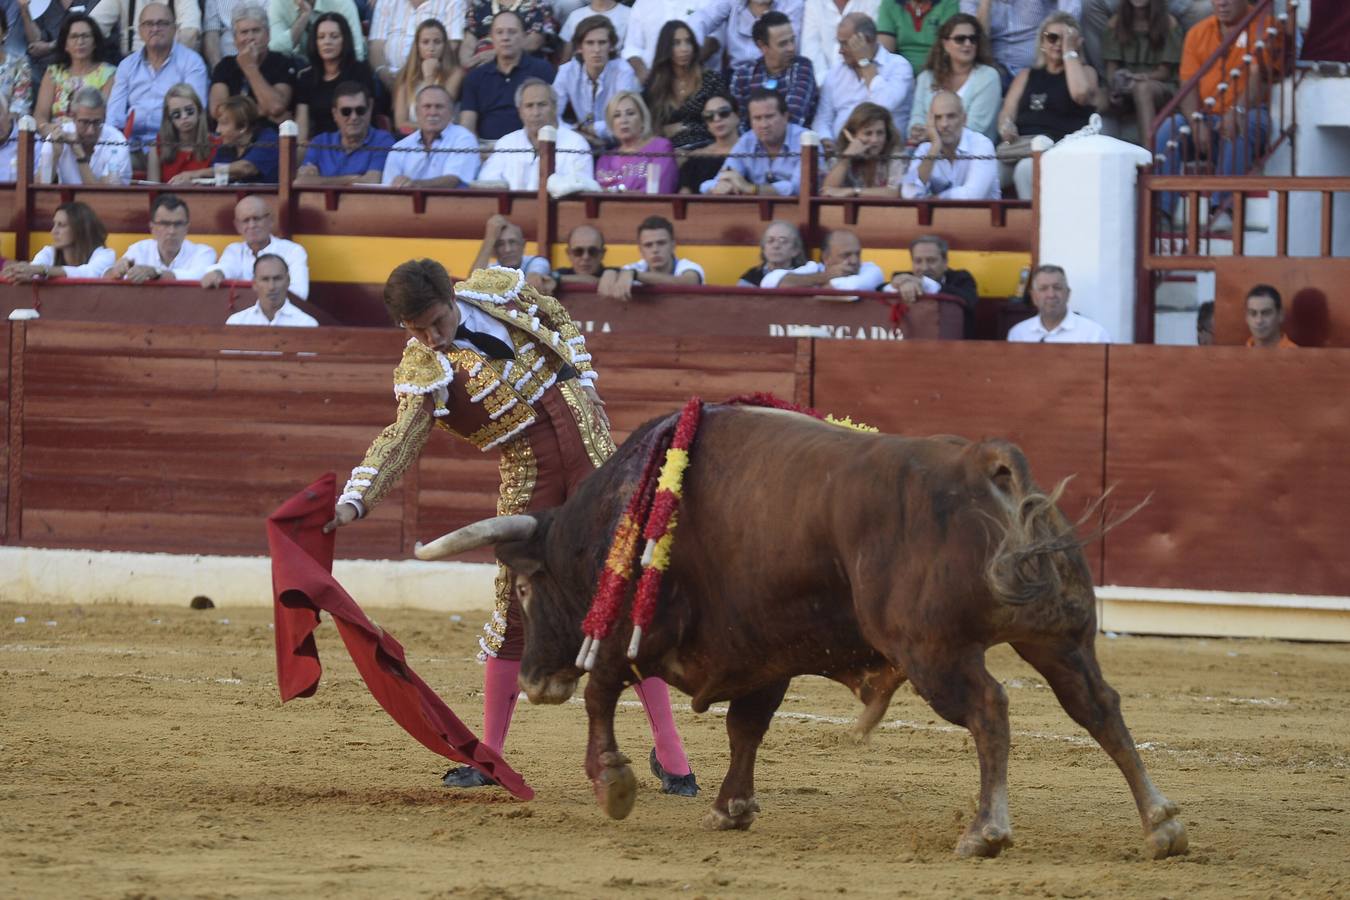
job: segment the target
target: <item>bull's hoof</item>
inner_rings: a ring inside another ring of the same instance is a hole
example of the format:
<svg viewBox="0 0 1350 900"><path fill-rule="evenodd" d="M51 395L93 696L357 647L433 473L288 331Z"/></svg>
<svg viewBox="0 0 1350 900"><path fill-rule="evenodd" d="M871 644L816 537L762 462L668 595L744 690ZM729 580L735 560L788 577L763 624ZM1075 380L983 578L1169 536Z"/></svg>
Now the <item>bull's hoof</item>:
<svg viewBox="0 0 1350 900"><path fill-rule="evenodd" d="M1012 834L1010 829L991 824L986 824L977 830L974 826L963 835L956 848L956 854L962 858L995 858L1006 848L1013 846Z"/></svg>
<svg viewBox="0 0 1350 900"><path fill-rule="evenodd" d="M1177 816L1179 810L1175 803L1167 801L1153 807L1150 811L1148 828L1145 838L1146 847L1153 859L1163 859L1171 856L1185 854L1188 849L1188 837L1184 826Z"/></svg>
<svg viewBox="0 0 1350 900"><path fill-rule="evenodd" d="M748 799L734 799L728 802L725 812L715 805L705 816L702 823L706 830L749 830L761 809L756 799L752 797Z"/></svg>
<svg viewBox="0 0 1350 900"><path fill-rule="evenodd" d="M598 776L592 781L598 803L611 819L621 820L627 817L633 809L637 793L637 779L629 764L629 759L622 753L616 751L603 753L600 758L602 768Z"/></svg>

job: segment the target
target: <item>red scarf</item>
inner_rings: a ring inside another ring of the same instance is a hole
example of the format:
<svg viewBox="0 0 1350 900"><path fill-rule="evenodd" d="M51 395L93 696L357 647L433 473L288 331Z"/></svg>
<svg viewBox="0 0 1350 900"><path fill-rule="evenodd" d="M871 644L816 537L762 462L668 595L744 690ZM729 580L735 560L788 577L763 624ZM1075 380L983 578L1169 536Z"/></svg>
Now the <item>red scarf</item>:
<svg viewBox="0 0 1350 900"><path fill-rule="evenodd" d="M272 564L278 684L283 702L315 694L322 672L313 631L319 625L319 610L329 612L356 666L372 695L397 723L427 748L449 759L475 767L520 799L532 799L533 791L497 753L481 743L434 691L407 665L403 648L391 635L374 625L331 575L335 534L322 534L322 526L332 517L336 498L336 477L330 472L287 501L267 519L267 531Z"/></svg>

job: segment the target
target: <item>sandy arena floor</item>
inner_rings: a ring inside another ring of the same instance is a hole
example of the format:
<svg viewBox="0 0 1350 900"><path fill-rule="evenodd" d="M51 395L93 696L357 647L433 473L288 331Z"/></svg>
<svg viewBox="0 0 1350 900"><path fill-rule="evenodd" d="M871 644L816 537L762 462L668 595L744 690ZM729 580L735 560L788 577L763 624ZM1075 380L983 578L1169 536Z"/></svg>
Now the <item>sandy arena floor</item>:
<svg viewBox="0 0 1350 900"><path fill-rule="evenodd" d="M1100 638L1103 669L1122 695L1126 717L1160 788L1180 805L1190 834L1190 855L1157 863L1145 859L1135 811L1119 771L1070 721L1035 673L1004 647L991 653L990 667L1009 689L1014 737L1009 785L1016 846L995 861L957 861L951 851L973 807L978 765L967 735L941 721L905 687L869 746L854 747L844 735L858 707L843 688L818 678L796 681L761 753L757 787L765 812L749 833L708 833L698 824L726 763L722 717L678 713L693 764L709 797L690 800L662 796L642 766L639 804L628 821L609 822L594 805L580 768L585 722L581 706L519 707L507 755L539 791L533 803L515 803L497 788L455 793L437 786L445 762L413 742L375 705L329 623L318 631L327 676L315 698L279 705L269 611L0 605L0 897L625 897L1022 896L1261 897L1350 896L1350 647L1252 641ZM404 643L411 663L473 727L478 728L480 671L469 655L481 619L411 611L376 611L375 617ZM620 741L631 756L645 761L650 745L641 709L631 703L621 712Z"/></svg>

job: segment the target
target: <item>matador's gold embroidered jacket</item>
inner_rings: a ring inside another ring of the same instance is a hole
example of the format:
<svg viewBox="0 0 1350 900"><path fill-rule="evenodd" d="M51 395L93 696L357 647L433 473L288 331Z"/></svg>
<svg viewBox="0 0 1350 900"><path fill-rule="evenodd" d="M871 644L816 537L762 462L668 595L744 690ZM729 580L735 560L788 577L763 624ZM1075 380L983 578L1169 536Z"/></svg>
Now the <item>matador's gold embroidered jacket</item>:
<svg viewBox="0 0 1350 900"><path fill-rule="evenodd" d="M583 338L565 308L556 300L532 289L518 270L495 267L478 271L454 287L458 298L506 324L516 357L511 360L493 360L473 350L454 347L443 354L410 339L394 372L394 392L399 404L396 420L375 438L360 465L355 468L337 502L352 502L365 513L387 495L424 447L434 423L486 451L518 436L537 419L533 405L555 382L563 368L570 365L584 385L596 379ZM434 401L434 410L428 411L427 395Z"/></svg>

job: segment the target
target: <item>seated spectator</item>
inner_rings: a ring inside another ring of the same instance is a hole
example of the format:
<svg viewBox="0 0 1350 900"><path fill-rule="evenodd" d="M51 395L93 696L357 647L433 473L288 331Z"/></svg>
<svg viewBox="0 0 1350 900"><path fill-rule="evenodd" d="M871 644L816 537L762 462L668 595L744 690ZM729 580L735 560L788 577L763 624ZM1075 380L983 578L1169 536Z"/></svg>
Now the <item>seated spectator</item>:
<svg viewBox="0 0 1350 900"><path fill-rule="evenodd" d="M240 325L290 327L317 327L318 323L314 318L291 304L288 295L290 283L288 264L282 256L270 253L263 253L254 260L252 284L257 300L253 306L230 315L226 320L225 325Z"/></svg>
<svg viewBox="0 0 1350 900"><path fill-rule="evenodd" d="M18 134L17 123L10 112L8 102L4 97L0 95L0 183L17 181L18 145Z"/></svg>
<svg viewBox="0 0 1350 900"><path fill-rule="evenodd" d="M173 86L165 95L160 128L154 144L147 152L147 181L186 185L209 169L218 141L211 135L208 122L201 100L191 86L185 83Z"/></svg>
<svg viewBox="0 0 1350 900"><path fill-rule="evenodd" d="M232 26L237 54L223 58L213 71L208 103L212 118L219 120L221 106L227 98L238 96L252 97L262 117L277 125L291 118L291 110L297 78L296 68L292 56L269 49L269 29L266 10L258 4L236 6L232 15Z"/></svg>
<svg viewBox="0 0 1350 900"><path fill-rule="evenodd" d="M1132 0L1083 0L1080 18L1083 26L1085 49L1090 63L1100 72L1105 72L1105 62L1102 51L1106 34L1110 27L1108 21ZM1194 24L1213 13L1212 0L1165 0L1167 10L1180 25L1182 37ZM1151 4L1134 1L1134 5L1141 8Z"/></svg>
<svg viewBox="0 0 1350 900"><path fill-rule="evenodd" d="M541 128L548 124L557 128L554 172L570 181L593 178L594 161L587 141L571 129L558 124L556 96L551 86L541 79L531 78L523 82L517 90L517 111L523 127L499 139L477 175L480 183L504 183L511 190L538 190L539 184L538 135Z"/></svg>
<svg viewBox="0 0 1350 900"><path fill-rule="evenodd" d="M309 147L297 172L295 185L381 184L389 150L396 142L389 132L371 127L373 100L364 86L356 82L348 82L339 86L335 94L333 116L340 123L338 131L318 136Z"/></svg>
<svg viewBox="0 0 1350 900"><path fill-rule="evenodd" d="M958 13L945 21L938 32L938 40L934 45L924 69L918 75L910 117L909 141L916 144L926 138L929 105L936 93L943 90L955 92L961 100L967 116L967 127L994 141L998 140L997 120L1002 98L1002 86L983 28L974 16Z"/></svg>
<svg viewBox="0 0 1350 900"><path fill-rule="evenodd" d="M691 12L685 13L688 22L694 29L701 43L711 45L706 51L709 57L725 46L728 67L733 68L739 64L753 62L761 57L763 52L759 46L763 37L756 34L755 28L769 11L783 17L783 22L790 27L794 38L803 31L804 0L779 0L770 4L748 0L706 0Z"/></svg>
<svg viewBox="0 0 1350 900"><path fill-rule="evenodd" d="M187 240L190 219L188 207L181 198L173 194L161 194L152 202L150 214L151 237L131 244L124 256L105 273L105 277L128 280L137 283L153 280L199 281L217 259L216 251L212 247Z"/></svg>
<svg viewBox="0 0 1350 900"><path fill-rule="evenodd" d="M878 290L885 283L885 275L875 263L861 261L861 243L852 231L836 230L827 233L821 247L821 262L810 260L790 270L781 269L765 274L760 287L766 289L777 287L809 287L851 291Z"/></svg>
<svg viewBox="0 0 1350 900"><path fill-rule="evenodd" d="M484 238L477 254L470 267L470 272L493 265L521 270L529 284L542 292L551 294L556 285L549 260L542 256L524 254L525 241L522 229L500 214L495 214L487 220Z"/></svg>
<svg viewBox="0 0 1350 900"><path fill-rule="evenodd" d="M1133 112L1141 143L1146 142L1155 114L1178 89L1177 76L1184 36L1180 23L1169 14L1165 0L1126 0L1117 15L1109 20L1102 38L1102 55L1105 85L1099 96L1099 108L1104 113L1123 115Z"/></svg>
<svg viewBox="0 0 1350 900"><path fill-rule="evenodd" d="M560 107L560 117L571 125L597 149L605 147L611 134L607 124L606 113L610 100L622 92L639 94L642 88L630 66L618 57L617 34L610 19L597 15L586 18L576 29L576 56L560 66L553 84Z"/></svg>
<svg viewBox="0 0 1350 900"><path fill-rule="evenodd" d="M497 0L465 0L464 40L460 48L461 64L470 69L491 62L494 56L497 37L492 28L502 12L513 12L518 17L521 27L521 49L524 54L542 62L551 58L558 49L557 26L549 0L521 0L508 10L501 7Z"/></svg>
<svg viewBox="0 0 1350 900"><path fill-rule="evenodd" d="M784 97L789 119L794 125L807 126L814 118L818 97L818 88L810 61L797 53L795 32L787 16L780 12L770 10L754 22L753 30L755 45L759 51L755 58L736 63L730 71L730 93L747 117L749 100L758 90L770 90Z"/></svg>
<svg viewBox="0 0 1350 900"><path fill-rule="evenodd" d="M34 97L33 74L32 69L26 53L13 51L8 46L10 28L18 27L21 35L23 29L22 22L12 22L6 14L0 11L0 97L6 100L12 113L19 116L27 115L32 108Z"/></svg>
<svg viewBox="0 0 1350 900"><path fill-rule="evenodd" d="M169 89L178 83L188 83L200 97L208 97L207 69L202 59L195 51L174 41L173 18L168 6L157 1L140 7L138 29L145 42L143 48L122 60L118 67L108 106L109 123L120 130L126 130L130 121L133 150L140 151L154 142L161 123L163 100Z"/></svg>
<svg viewBox="0 0 1350 900"><path fill-rule="evenodd" d="M563 47L561 55L563 59L569 59L578 48L579 39L575 39L575 32L583 20L595 15L605 16L611 23L615 31L615 51L621 50L624 44L632 7L620 3L616 0L590 0L589 4L584 4L568 13L557 35Z"/></svg>
<svg viewBox="0 0 1350 900"><path fill-rule="evenodd" d="M332 117L333 94L339 84L352 81L365 85L371 96L375 96L375 75L368 64L357 60L353 47L353 36L345 18L336 13L323 13L316 18L312 27L315 36L309 41L308 66L298 72L295 93L296 119L299 142L307 142L313 135L336 131L337 124Z"/></svg>
<svg viewBox="0 0 1350 900"><path fill-rule="evenodd" d="M522 126L514 104L516 90L526 79L535 78L551 83L555 73L550 63L524 53L525 36L522 16L509 10L496 14L491 24L494 59L471 70L465 78L459 124L482 139L495 140Z"/></svg>
<svg viewBox="0 0 1350 900"><path fill-rule="evenodd" d="M788 121L786 102L782 95L769 88L759 88L750 96L748 104L751 130L738 139L717 178L705 181L700 187L700 193L727 194L776 194L780 196L793 196L799 193L801 168L801 139L804 129Z"/></svg>
<svg viewBox="0 0 1350 900"><path fill-rule="evenodd" d="M447 91L438 85L426 85L417 96L419 130L395 143L386 160L381 181L384 185L398 187L459 187L473 181L478 170L478 143L467 129L450 123L454 104Z"/></svg>
<svg viewBox="0 0 1350 900"><path fill-rule="evenodd" d="M882 290L898 293L906 303L913 303L921 297L942 294L958 298L962 304L964 323L964 338L974 338L976 308L978 304L978 287L970 271L948 268L948 243L937 235L921 235L910 243L912 270L907 273L894 273L891 282Z"/></svg>
<svg viewBox="0 0 1350 900"><path fill-rule="evenodd" d="M916 73L923 69L933 48L938 45L940 28L953 16L961 11L960 0L882 0L875 16L880 42L887 50L905 58Z"/></svg>
<svg viewBox="0 0 1350 900"><path fill-rule="evenodd" d="M987 137L964 126L966 119L960 98L952 92L942 91L934 99L929 107L927 138L916 150L902 183L901 194L905 199L991 200L1001 198L998 164L994 158L995 147Z"/></svg>
<svg viewBox="0 0 1350 900"><path fill-rule="evenodd" d="M841 5L833 0L804 0L802 27L797 35L799 52L811 61L817 81L818 87L822 85L826 74L840 60L837 31L844 15L856 12L864 14L877 23L882 0L846 0Z"/></svg>
<svg viewBox="0 0 1350 900"><path fill-rule="evenodd" d="M622 55L629 63L641 83L649 84L660 32L671 22L682 21L689 25L690 11L703 4L706 0L694 0L687 2L680 0L634 0ZM720 57L716 60L710 59L713 55L712 50L700 55L700 59L707 60L712 67L720 69Z"/></svg>
<svg viewBox="0 0 1350 900"><path fill-rule="evenodd" d="M140 52L149 41L149 36L140 29L132 30L133 10L138 9L135 0L96 0L89 4L89 12L107 39L117 37L121 40L113 49L114 59ZM168 12L166 23L162 28L170 39L176 43L195 52L199 44L201 32L201 5L197 3L170 3L165 5ZM135 21L143 22L139 15Z"/></svg>
<svg viewBox="0 0 1350 900"><path fill-rule="evenodd" d="M960 0L961 11L977 17L990 37L994 59L1007 73L1007 78L1012 78L1033 64L1042 51L1045 23L1048 17L1058 14L1073 18L1081 9L1081 0L1018 0L1014 3L1003 0Z"/></svg>
<svg viewBox="0 0 1350 900"><path fill-rule="evenodd" d="M715 181L740 137L740 119L734 102L727 92L718 92L710 96L703 104L701 117L713 140L687 154L681 164L679 187L680 193L698 193L703 183L710 180Z"/></svg>
<svg viewBox="0 0 1350 900"><path fill-rule="evenodd" d="M233 183L277 183L279 170L279 139L277 129L265 126L251 97L233 96L223 102L217 112L217 129L220 141L212 158L212 165L228 164L228 182Z"/></svg>
<svg viewBox="0 0 1350 900"><path fill-rule="evenodd" d="M637 231L637 239L641 260L626 265L620 270L605 270L596 291L602 296L625 301L632 299L632 287L636 284L660 285L681 284L704 284L704 271L696 262L678 257L673 224L661 216L650 216L640 224Z"/></svg>
<svg viewBox="0 0 1350 900"><path fill-rule="evenodd" d="M457 53L451 46L445 26L438 20L430 19L419 25L407 58L399 73L394 94L394 122L396 130L400 135L407 135L416 130L417 123L415 98L421 87L431 84L442 86L454 101L459 99L466 71L459 65Z"/></svg>
<svg viewBox="0 0 1350 900"><path fill-rule="evenodd" d="M737 282L738 286L755 287L760 286L766 274L782 270L793 270L807 263L802 238L796 226L788 222L779 220L770 223L765 229L760 241L761 263L745 272Z"/></svg>
<svg viewBox="0 0 1350 900"><path fill-rule="evenodd" d="M1215 343L1214 320L1215 303L1211 300L1200 303L1198 309L1196 327L1197 346L1210 346Z"/></svg>
<svg viewBox="0 0 1350 900"><path fill-rule="evenodd" d="M47 68L56 62L58 51L64 46L59 40L60 32L69 16L86 14L86 7L71 0L68 6L65 0L46 3L46 9L37 8L30 2L20 4L15 0L6 0L4 7L9 23L9 31L4 43L9 55L26 56L32 67L32 84L35 93L40 84ZM101 32L95 23L94 28L101 40Z"/></svg>
<svg viewBox="0 0 1350 900"><path fill-rule="evenodd" d="M821 88L818 109L814 119L814 131L825 136L838 134L859 104L869 102L885 109L893 120L895 133L902 136L907 132L914 84L914 74L909 62L879 45L875 23L864 13L851 13L843 18L837 32L841 59L829 71Z"/></svg>
<svg viewBox="0 0 1350 900"><path fill-rule="evenodd" d="M825 177L821 193L827 196L869 196L896 197L905 171L905 159L898 155L903 148L899 132L895 128L890 111L870 102L863 102L857 106L842 127L834 144L837 149L832 165Z"/></svg>
<svg viewBox="0 0 1350 900"><path fill-rule="evenodd" d="M117 69L103 61L105 52L102 33L87 14L81 12L66 16L56 42L54 62L47 67L40 83L33 111L38 126L37 136L47 138L60 129L61 125L73 118L72 101L76 92L83 87L98 88L107 99L112 90Z"/></svg>
<svg viewBox="0 0 1350 900"><path fill-rule="evenodd" d="M409 58L419 25L430 19L435 19L445 26L451 49L458 55L461 49L465 22L465 0L382 0L377 3L369 31L368 59L377 76L388 90L392 92L405 60Z"/></svg>
<svg viewBox="0 0 1350 900"><path fill-rule="evenodd" d="M713 95L726 93L725 81L720 73L701 61L700 48L691 29L683 21L672 21L663 26L657 41L654 59L644 95L644 100L652 114L654 131L670 140L677 149L702 147L712 141L712 135L703 120L704 106Z"/></svg>
<svg viewBox="0 0 1350 900"><path fill-rule="evenodd" d="M202 12L202 41L201 54L209 70L213 68L226 56L235 55L237 51L234 42L231 20L234 9L239 6L257 2L260 0L204 0Z"/></svg>
<svg viewBox="0 0 1350 900"><path fill-rule="evenodd" d="M1299 346L1282 332L1283 315L1281 295L1276 288L1267 284L1258 284L1249 291L1244 301L1245 318L1250 334L1246 343L1246 347L1263 349L1280 348L1290 348Z"/></svg>
<svg viewBox="0 0 1350 900"><path fill-rule="evenodd" d="M357 59L364 61L367 57L367 49L363 31L361 15L354 0L269 0L267 5L269 40L269 49L278 54L303 59L308 53L310 25L312 19L325 12L336 13L345 19L354 37L354 48Z"/></svg>
<svg viewBox="0 0 1350 900"><path fill-rule="evenodd" d="M618 142L616 149L601 156L595 163L595 178L603 190L667 194L676 192L679 180L678 165L672 144L667 138L652 136L650 113L638 92L625 91L617 94L610 100L605 116L610 131Z"/></svg>
<svg viewBox="0 0 1350 900"><path fill-rule="evenodd" d="M556 281L560 284L583 286L597 286L600 279L606 271L613 271L604 265L606 247L603 233L597 228L591 225L583 224L576 227L568 234L566 252L573 265L556 270L553 274Z"/></svg>
<svg viewBox="0 0 1350 900"><path fill-rule="evenodd" d="M106 123L107 113L105 98L98 88L86 87L76 92L72 102L73 128L63 128L48 138L39 153L39 160L45 153L52 156L57 180L63 184L129 184L132 176L132 164L127 140L120 131Z"/></svg>
<svg viewBox="0 0 1350 900"><path fill-rule="evenodd" d="M289 289L300 299L307 299L309 290L309 274L306 250L297 243L274 236L271 231L274 221L272 210L261 196L251 195L239 200L235 207L234 222L237 232L244 240L228 244L217 262L201 278L202 287L217 288L224 280L243 281L251 279L255 261L263 254L276 254L286 260L290 281Z"/></svg>
<svg viewBox="0 0 1350 900"><path fill-rule="evenodd" d="M104 246L107 236L106 228L88 205L80 202L70 202L59 205L53 215L50 244L39 251L31 263L12 261L6 264L0 277L11 283L26 283L45 278L99 278L115 263L116 256L114 251Z"/></svg>
<svg viewBox="0 0 1350 900"><path fill-rule="evenodd" d="M1076 21L1068 13L1053 13L1041 26L1040 39L1032 66L1019 72L1010 86L999 115L999 133L1004 142L997 149L1000 162L1000 178L1004 189L1016 183L1018 197L1026 199L1030 196L1032 139L1040 134L1055 142L1087 125L1091 114L1095 112L1098 84L1096 72L1081 59L1082 40Z"/></svg>
<svg viewBox="0 0 1350 900"><path fill-rule="evenodd" d="M1110 343L1110 337L1102 326L1090 319L1068 310L1068 304L1071 293L1064 270L1056 265L1040 265L1033 271L1030 282L1030 297L1039 314L1013 325L1006 338L1011 342L1068 343Z"/></svg>
<svg viewBox="0 0 1350 900"><path fill-rule="evenodd" d="M1198 91L1182 94L1179 111L1159 126L1154 154L1163 158L1155 163L1155 174L1179 174L1185 161L1200 155L1212 161L1214 175L1245 175L1254 160L1264 151L1270 127L1270 110L1263 104L1270 57L1264 42L1270 18L1258 15L1227 52L1221 64L1206 70L1199 80ZM1199 75L1205 63L1250 12L1249 0L1231 0L1214 4L1215 14L1198 22L1185 36L1179 79L1184 83ZM1210 213L1226 219L1229 213L1222 211L1227 194L1211 194ZM1171 216L1176 204L1176 194L1164 193L1160 197L1163 216ZM1203 114L1196 120L1203 99L1206 104ZM1229 87L1222 93L1217 89L1222 81ZM1222 230L1220 223L1211 223L1212 230Z"/></svg>

